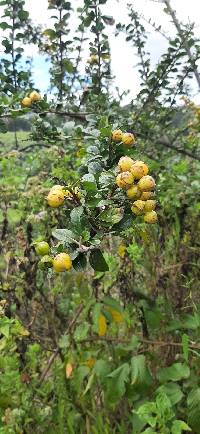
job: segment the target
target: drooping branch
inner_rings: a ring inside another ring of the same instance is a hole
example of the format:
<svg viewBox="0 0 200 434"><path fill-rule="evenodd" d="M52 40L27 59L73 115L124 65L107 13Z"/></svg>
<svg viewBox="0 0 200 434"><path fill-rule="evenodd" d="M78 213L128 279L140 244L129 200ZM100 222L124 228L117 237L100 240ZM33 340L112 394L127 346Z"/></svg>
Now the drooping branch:
<svg viewBox="0 0 200 434"><path fill-rule="evenodd" d="M178 34L181 39L183 43L183 45L187 54L192 68L198 85L200 91L200 75L198 71L198 69L196 65L194 56L193 55L187 40L185 37L184 32L181 27L181 25L177 18L176 14L172 7L171 8L170 0L163 0L164 5L165 4L167 11L171 17L174 24L177 30Z"/></svg>

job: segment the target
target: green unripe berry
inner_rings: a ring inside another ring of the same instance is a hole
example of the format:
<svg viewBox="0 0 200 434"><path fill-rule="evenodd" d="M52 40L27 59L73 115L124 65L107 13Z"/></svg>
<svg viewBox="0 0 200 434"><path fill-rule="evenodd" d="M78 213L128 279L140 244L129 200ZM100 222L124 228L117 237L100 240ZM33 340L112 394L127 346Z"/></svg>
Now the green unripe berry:
<svg viewBox="0 0 200 434"><path fill-rule="evenodd" d="M37 243L37 245L35 247L36 253L41 256L48 255L49 251L50 251L50 247L48 243L44 241Z"/></svg>

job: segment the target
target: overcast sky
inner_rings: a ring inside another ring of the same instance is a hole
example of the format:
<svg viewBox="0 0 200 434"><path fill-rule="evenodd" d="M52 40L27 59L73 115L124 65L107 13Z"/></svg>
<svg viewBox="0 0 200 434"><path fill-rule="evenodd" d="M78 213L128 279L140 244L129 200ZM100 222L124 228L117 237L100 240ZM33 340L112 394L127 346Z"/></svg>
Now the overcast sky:
<svg viewBox="0 0 200 434"><path fill-rule="evenodd" d="M114 30L114 26L109 28L112 59L112 71L116 79L116 84L121 91L131 89L129 99L135 96L139 89L139 79L136 67L133 67L137 64L138 59L134 54L133 48L129 44L124 42L124 36L120 35L117 39L113 34ZM170 18L163 11L164 6L160 1L154 2L150 0L109 0L104 8L105 13L113 16L116 22L127 23L128 19L126 5L128 3L133 4L138 12L144 15L147 20L151 18L157 25L161 25L167 35L171 37L174 33L174 28L170 21ZM200 0L171 0L172 7L176 10L178 18L185 22L195 22L196 30L196 35L200 36ZM148 31L148 42L147 47L151 54L152 67L157 63L161 55L166 50L167 42L163 36L159 33L154 31L151 27L147 25ZM49 20L50 14L47 10L48 0L26 0L26 7L29 11L32 19L39 24L42 24L44 27L49 25ZM35 80L38 84L38 87L45 91L48 86L48 67L38 54L36 48L34 48L33 57L34 55L34 70ZM195 101L200 103L200 98L195 80L192 80L192 89ZM79 6L81 0L74 0L73 7ZM89 53L85 53L86 59Z"/></svg>

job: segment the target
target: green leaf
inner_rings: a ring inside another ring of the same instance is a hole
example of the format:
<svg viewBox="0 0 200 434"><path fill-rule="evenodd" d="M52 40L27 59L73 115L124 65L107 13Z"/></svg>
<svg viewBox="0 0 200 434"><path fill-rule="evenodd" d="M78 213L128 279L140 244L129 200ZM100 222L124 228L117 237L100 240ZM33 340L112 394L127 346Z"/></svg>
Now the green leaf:
<svg viewBox="0 0 200 434"><path fill-rule="evenodd" d="M69 244L71 243L72 245L74 238L75 240L76 236L71 230L65 229L56 229L52 231L52 236L57 239L61 241L66 242Z"/></svg>
<svg viewBox="0 0 200 434"><path fill-rule="evenodd" d="M7 212L8 221L12 224L16 224L20 222L21 219L23 214L22 211L15 209L9 208Z"/></svg>
<svg viewBox="0 0 200 434"><path fill-rule="evenodd" d="M155 430L152 428L147 428L147 430L146 428L144 432L143 430L141 434L157 434L157 431L153 431Z"/></svg>
<svg viewBox="0 0 200 434"><path fill-rule="evenodd" d="M137 355L139 356L134 356L131 360L131 383L139 391L147 388L151 385L152 381L152 378L148 367L146 363L146 360L144 355Z"/></svg>
<svg viewBox="0 0 200 434"><path fill-rule="evenodd" d="M109 209L104 211L100 214L99 219L104 222L108 224L110 227L122 220L123 216L124 213L122 208L111 208Z"/></svg>
<svg viewBox="0 0 200 434"><path fill-rule="evenodd" d="M80 341L86 338L90 327L89 323L86 322L82 324L77 327L75 331L74 336L75 341Z"/></svg>
<svg viewBox="0 0 200 434"><path fill-rule="evenodd" d="M63 334L59 340L58 345L59 343L59 347L63 349L67 349L70 345L70 340L68 335L67 334Z"/></svg>
<svg viewBox="0 0 200 434"><path fill-rule="evenodd" d="M69 60L68 59L64 59L63 62L64 67L65 71L69 73L69 74L72 73L73 73L74 69L73 63Z"/></svg>
<svg viewBox="0 0 200 434"><path fill-rule="evenodd" d="M92 313L93 327L93 331L96 333L98 333L98 323L99 317L101 313L102 306L101 303L96 303L94 306Z"/></svg>
<svg viewBox="0 0 200 434"><path fill-rule="evenodd" d="M185 364L179 363L175 363L169 367L159 369L158 372L157 376L159 380L159 381L163 383L169 381L179 381L183 379L187 379L188 378L190 374L190 370L188 366Z"/></svg>
<svg viewBox="0 0 200 434"><path fill-rule="evenodd" d="M74 380L75 390L80 394L82 394L83 380L87 377L90 372L90 368L86 366L80 366L76 371L76 375L74 376Z"/></svg>
<svg viewBox="0 0 200 434"><path fill-rule="evenodd" d="M97 377L100 379L101 383L105 383L106 382L106 378L110 372L110 366L108 362L103 360L104 359L101 359L97 360L94 366L94 369L93 369Z"/></svg>
<svg viewBox="0 0 200 434"><path fill-rule="evenodd" d="M95 376L95 375L96 374L92 373L89 378L88 381L88 382L84 391L83 394L84 395L89 391L93 383Z"/></svg>
<svg viewBox="0 0 200 434"><path fill-rule="evenodd" d="M133 216L129 214L124 214L124 215L120 222L114 225L113 228L114 230L118 232L123 231L129 228L133 225Z"/></svg>
<svg viewBox="0 0 200 434"><path fill-rule="evenodd" d="M11 322L8 318L4 317L6 318L0 318L0 333L4 335L7 339L9 337L10 333L10 328Z"/></svg>
<svg viewBox="0 0 200 434"><path fill-rule="evenodd" d="M191 428L183 421L179 420L175 420L173 423L172 427L171 434L181 434L183 430L184 431L191 431Z"/></svg>
<svg viewBox="0 0 200 434"><path fill-rule="evenodd" d="M80 206L73 209L70 214L71 222L74 230L77 234L81 235L81 234L85 227L85 219L83 215L83 208L84 207Z"/></svg>
<svg viewBox="0 0 200 434"><path fill-rule="evenodd" d="M23 21L27 20L29 16L29 13L28 12L24 10L20 10L19 12L18 10L18 18Z"/></svg>
<svg viewBox="0 0 200 434"><path fill-rule="evenodd" d="M115 178L113 173L111 172L112 173L106 172L102 172L100 177L99 178L99 184L101 188L108 188L114 185L115 185Z"/></svg>
<svg viewBox="0 0 200 434"><path fill-rule="evenodd" d="M154 402L148 402L140 406L136 413L143 422L145 422L145 424L149 424L153 429L156 425L157 421L157 412L156 403Z"/></svg>
<svg viewBox="0 0 200 434"><path fill-rule="evenodd" d="M73 267L76 271L80 271L79 272L84 270L85 269L87 265L87 261L86 256L82 253L80 253L73 261Z"/></svg>
<svg viewBox="0 0 200 434"><path fill-rule="evenodd" d="M112 380L109 385L110 390L110 394L111 400L115 400L121 398L125 393L126 389L125 385L129 380L129 378L130 368L128 363L125 363L119 367L109 374L108 373L107 378L109 378Z"/></svg>
<svg viewBox="0 0 200 434"><path fill-rule="evenodd" d="M159 387L156 391L156 393L165 393L168 397L170 400L172 405L174 405L181 401L181 400L183 397L184 396L180 386L176 383L170 382Z"/></svg>
<svg viewBox="0 0 200 434"><path fill-rule="evenodd" d="M195 433L199 434L199 425L200 405L200 388L198 387L196 388L191 390L189 394L187 399L188 413L188 420L189 426L193 429Z"/></svg>
<svg viewBox="0 0 200 434"><path fill-rule="evenodd" d="M162 392L157 395L156 397L156 401L157 411L159 415L162 419L167 421L172 419L174 415L171 402L167 395L162 391Z"/></svg>
<svg viewBox="0 0 200 434"><path fill-rule="evenodd" d="M189 354L189 336L185 334L183 334L182 337L182 343L183 355L186 362L188 362Z"/></svg>
<svg viewBox="0 0 200 434"><path fill-rule="evenodd" d="M94 175L90 173L91 174L86 174L82 177L81 181L83 185L83 187L86 191L91 192L97 191L97 186L96 181Z"/></svg>
<svg viewBox="0 0 200 434"><path fill-rule="evenodd" d="M95 174L103 172L102 171L102 165L97 161L92 161L94 162L90 162L88 165L88 172L95 175Z"/></svg>
<svg viewBox="0 0 200 434"><path fill-rule="evenodd" d="M116 300L110 297L105 296L102 300L103 304L108 306L112 308L118 312L121 313L123 312L123 310L119 302Z"/></svg>
<svg viewBox="0 0 200 434"><path fill-rule="evenodd" d="M94 249L90 254L89 260L90 264L95 271L99 271L104 272L108 271L109 269L107 262L106 262L102 253L101 250L97 249Z"/></svg>

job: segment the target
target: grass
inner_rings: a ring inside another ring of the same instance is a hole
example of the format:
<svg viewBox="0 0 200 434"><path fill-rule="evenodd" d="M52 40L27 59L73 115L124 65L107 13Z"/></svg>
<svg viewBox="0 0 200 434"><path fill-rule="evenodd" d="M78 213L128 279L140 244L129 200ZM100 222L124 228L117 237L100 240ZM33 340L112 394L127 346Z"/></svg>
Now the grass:
<svg viewBox="0 0 200 434"><path fill-rule="evenodd" d="M0 145L3 150L7 150L14 149L16 148L15 143L15 136L14 132L8 132L4 134L2 133L0 133ZM17 134L18 146L21 147L26 145L26 141L28 138L30 133L26 131L17 131Z"/></svg>

